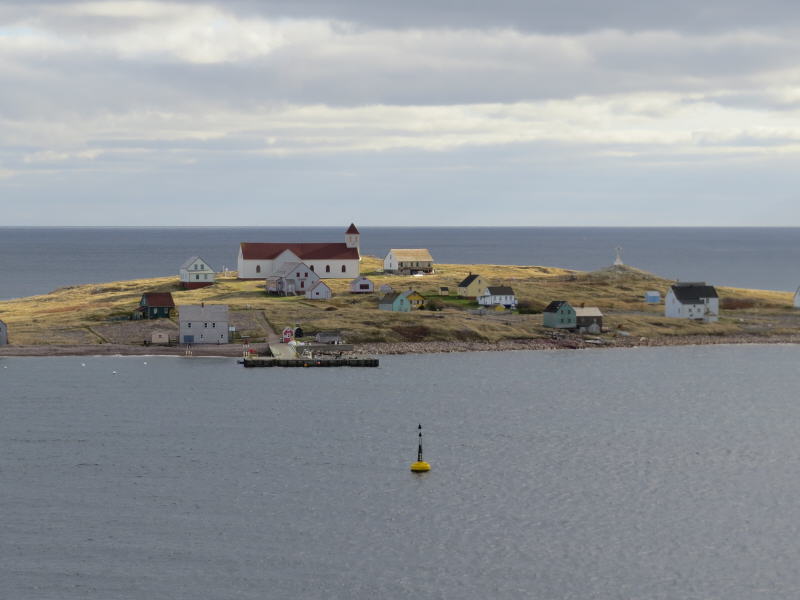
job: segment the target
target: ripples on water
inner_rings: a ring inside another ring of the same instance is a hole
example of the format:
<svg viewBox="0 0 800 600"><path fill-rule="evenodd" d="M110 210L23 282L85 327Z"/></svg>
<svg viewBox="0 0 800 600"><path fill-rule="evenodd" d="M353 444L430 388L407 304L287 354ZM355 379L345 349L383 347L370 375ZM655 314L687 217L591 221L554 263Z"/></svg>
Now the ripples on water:
<svg viewBox="0 0 800 600"><path fill-rule="evenodd" d="M793 598L799 586L800 470L797 347L773 346L498 353L383 358L381 369L243 369L227 359L129 358L0 359L0 487L2 587L7 598L458 598L649 598ZM424 424L426 457L434 469L421 477L410 473L419 421Z"/></svg>

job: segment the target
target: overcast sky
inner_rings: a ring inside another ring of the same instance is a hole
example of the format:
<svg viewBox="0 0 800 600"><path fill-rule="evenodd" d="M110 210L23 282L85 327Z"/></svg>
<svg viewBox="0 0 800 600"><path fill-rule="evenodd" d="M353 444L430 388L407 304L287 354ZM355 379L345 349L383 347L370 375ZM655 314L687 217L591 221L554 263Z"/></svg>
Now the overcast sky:
<svg viewBox="0 0 800 600"><path fill-rule="evenodd" d="M800 225L800 4L795 1L550 1L314 0L195 2L0 1L0 225L337 225L351 222L368 225Z"/></svg>

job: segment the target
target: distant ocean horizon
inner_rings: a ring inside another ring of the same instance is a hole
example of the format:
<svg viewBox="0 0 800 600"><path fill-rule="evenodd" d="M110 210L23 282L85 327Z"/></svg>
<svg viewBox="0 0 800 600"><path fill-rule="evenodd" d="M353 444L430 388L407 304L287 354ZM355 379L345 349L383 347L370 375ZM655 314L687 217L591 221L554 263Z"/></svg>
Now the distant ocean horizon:
<svg viewBox="0 0 800 600"><path fill-rule="evenodd" d="M794 291L800 283L800 228L794 227L456 227L361 227L361 254L382 256L392 247L428 247L438 263L539 265L589 271L613 264L615 248L621 246L624 263L669 279L697 280L716 285L788 291ZM192 255L200 255L216 269L235 269L239 242L302 242L343 241L347 223L340 227L161 227L78 227L33 226L0 227L0 300L46 293L62 286L177 275L179 266Z"/></svg>

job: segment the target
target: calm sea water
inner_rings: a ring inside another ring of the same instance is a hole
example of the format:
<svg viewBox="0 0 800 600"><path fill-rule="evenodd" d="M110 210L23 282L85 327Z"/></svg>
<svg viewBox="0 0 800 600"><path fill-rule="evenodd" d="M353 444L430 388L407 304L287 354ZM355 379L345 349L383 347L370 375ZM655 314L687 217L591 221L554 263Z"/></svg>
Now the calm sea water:
<svg viewBox="0 0 800 600"><path fill-rule="evenodd" d="M384 256L390 247L428 247L437 261L445 263L533 264L587 270L605 267L614 261L614 248L622 245L624 262L668 278L707 281L713 284L793 291L800 282L800 228L378 228L362 227L362 253ZM0 299L45 293L61 286L177 274L179 266L192 255L200 255L218 270L226 266L235 270L239 241L343 241L343 228L0 228Z"/></svg>
<svg viewBox="0 0 800 600"><path fill-rule="evenodd" d="M321 599L494 598L623 599L795 599L800 588L800 422L798 346L750 346L386 357L380 369L243 369L230 359L120 358L0 359L0 587L3 597L18 599ZM424 423L426 456L434 470L422 476L411 475L417 422Z"/></svg>

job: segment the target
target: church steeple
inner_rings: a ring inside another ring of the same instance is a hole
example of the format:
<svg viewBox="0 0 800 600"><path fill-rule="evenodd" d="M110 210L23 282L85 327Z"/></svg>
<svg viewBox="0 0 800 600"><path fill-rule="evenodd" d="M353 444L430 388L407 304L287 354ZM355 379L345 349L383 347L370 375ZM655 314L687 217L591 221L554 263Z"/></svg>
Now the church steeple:
<svg viewBox="0 0 800 600"><path fill-rule="evenodd" d="M360 259L360 232L352 222L349 227L345 233L345 243L348 248L356 248L359 253L359 261Z"/></svg>

